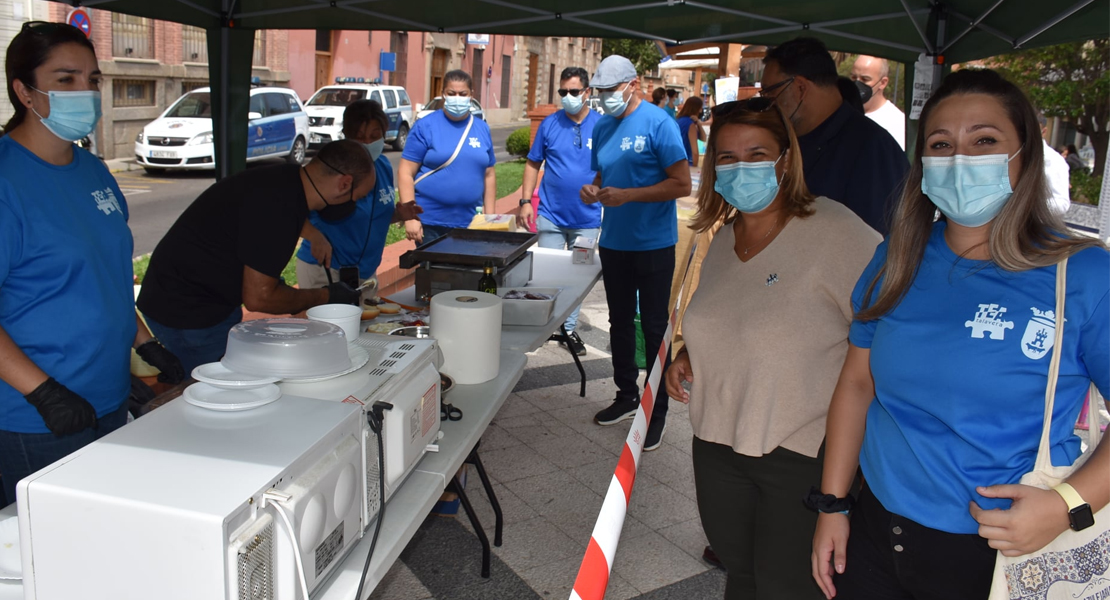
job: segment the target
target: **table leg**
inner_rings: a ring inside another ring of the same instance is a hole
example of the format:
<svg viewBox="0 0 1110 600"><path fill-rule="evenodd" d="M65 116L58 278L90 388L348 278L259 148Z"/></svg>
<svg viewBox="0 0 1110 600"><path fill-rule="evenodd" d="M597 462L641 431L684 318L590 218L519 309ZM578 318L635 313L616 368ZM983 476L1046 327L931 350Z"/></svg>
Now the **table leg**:
<svg viewBox="0 0 1110 600"><path fill-rule="evenodd" d="M469 456L466 462L474 465L477 472L488 497L495 514L495 528L494 545L498 547L502 546L503 520L503 515L501 507L492 487L491 482L481 461L476 446Z"/></svg>
<svg viewBox="0 0 1110 600"><path fill-rule="evenodd" d="M565 343L565 346L572 357L581 377L580 397L586 397L586 375L584 369L578 356L571 347L569 335L564 325L560 325L560 331Z"/></svg>
<svg viewBox="0 0 1110 600"><path fill-rule="evenodd" d="M482 561L481 576L488 579L490 576L491 552L490 544L482 526L477 517L463 487L458 484L455 478L452 478L450 483L448 489L455 492L459 497L461 506L466 512L469 520L482 546Z"/></svg>

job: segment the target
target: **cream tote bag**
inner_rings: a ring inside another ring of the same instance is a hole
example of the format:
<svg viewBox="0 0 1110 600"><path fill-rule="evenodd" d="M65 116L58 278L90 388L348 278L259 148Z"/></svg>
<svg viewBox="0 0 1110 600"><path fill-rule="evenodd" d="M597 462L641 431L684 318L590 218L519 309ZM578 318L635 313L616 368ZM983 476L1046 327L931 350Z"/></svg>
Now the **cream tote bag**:
<svg viewBox="0 0 1110 600"><path fill-rule="evenodd" d="M1095 525L1078 532L1068 529L1041 550L1018 557L1006 557L998 553L989 600L1110 600L1110 505L1095 513ZM1050 455L1050 431L1065 321L1064 317L1067 263L1066 258L1057 265L1055 335L1046 393L1044 424L1034 469L1021 478L1020 483L1048 490L1062 482L1082 465L1094 451L1101 439L1101 431L1097 424L1089 429L1089 449L1070 466L1052 466ZM1092 384L1089 396L1089 414L1097 415L1101 396Z"/></svg>

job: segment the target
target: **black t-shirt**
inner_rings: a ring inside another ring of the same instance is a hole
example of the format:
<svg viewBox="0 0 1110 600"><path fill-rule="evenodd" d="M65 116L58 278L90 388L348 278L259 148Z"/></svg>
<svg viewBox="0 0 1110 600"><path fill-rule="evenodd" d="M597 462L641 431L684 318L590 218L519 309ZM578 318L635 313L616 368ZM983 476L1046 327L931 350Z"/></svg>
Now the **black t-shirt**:
<svg viewBox="0 0 1110 600"><path fill-rule="evenodd" d="M242 304L243 268L248 266L266 275L279 278L295 248L309 211L297 165L282 165L250 169L217 182L200 195L178 219L153 252L137 304L145 315L163 325L180 329L198 329L214 326L225 319Z"/></svg>

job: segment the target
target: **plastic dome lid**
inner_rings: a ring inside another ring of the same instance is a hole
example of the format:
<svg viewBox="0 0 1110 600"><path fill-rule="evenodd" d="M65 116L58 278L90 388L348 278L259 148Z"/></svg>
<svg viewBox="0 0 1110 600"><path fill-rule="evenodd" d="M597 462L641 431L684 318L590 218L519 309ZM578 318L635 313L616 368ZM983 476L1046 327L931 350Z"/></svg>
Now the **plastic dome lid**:
<svg viewBox="0 0 1110 600"><path fill-rule="evenodd" d="M250 375L300 378L321 376L349 369L351 365L346 338L341 328L329 323L303 319L279 318L248 321L235 325L229 332L226 353L221 362L229 370Z"/></svg>

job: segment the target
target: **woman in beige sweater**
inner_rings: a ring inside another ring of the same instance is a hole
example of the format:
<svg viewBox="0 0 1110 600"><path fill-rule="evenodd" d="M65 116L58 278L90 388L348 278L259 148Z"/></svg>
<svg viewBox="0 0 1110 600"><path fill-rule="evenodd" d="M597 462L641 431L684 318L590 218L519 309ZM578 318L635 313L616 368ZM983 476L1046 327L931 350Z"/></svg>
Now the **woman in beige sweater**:
<svg viewBox="0 0 1110 600"><path fill-rule="evenodd" d="M720 220L725 223L713 240L703 265L703 276L684 317L684 346L666 374L670 397L690 403L690 419L694 430L693 459L699 510L707 538L728 571L726 599L822 598L821 592L810 578L809 550L817 515L802 507L807 490L820 479L822 446L828 403L847 349L853 286L882 238L841 203L812 196L806 188L794 130L770 99L756 98L720 106L716 109L706 154L694 230L704 231Z"/></svg>

